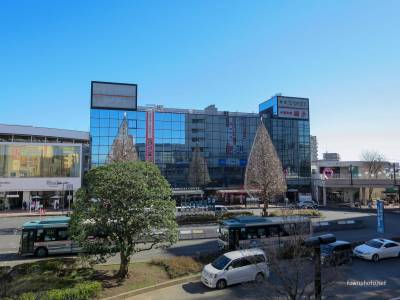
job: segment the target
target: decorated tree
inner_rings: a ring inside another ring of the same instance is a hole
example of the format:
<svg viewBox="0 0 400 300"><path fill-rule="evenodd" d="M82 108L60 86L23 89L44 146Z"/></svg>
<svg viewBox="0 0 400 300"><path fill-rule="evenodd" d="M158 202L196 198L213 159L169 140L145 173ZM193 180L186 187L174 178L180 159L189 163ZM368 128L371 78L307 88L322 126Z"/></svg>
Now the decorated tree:
<svg viewBox="0 0 400 300"><path fill-rule="evenodd" d="M89 171L85 178L86 185L77 192L77 199L74 204L74 210L71 221L71 231L73 240L78 241L88 255L99 261L104 261L107 257L120 253L120 266L118 274L122 279L128 275L128 268L131 256L138 252L158 247L165 247L176 242L178 237L175 216L175 203L171 199L171 189L168 183L154 164L146 162L129 162L113 163L95 168Z"/></svg>
<svg viewBox="0 0 400 300"><path fill-rule="evenodd" d="M210 178L206 161L203 156L201 151L200 150L199 146L196 146L193 151L192 156L192 158L191 162L189 166L189 171L188 180L192 187L202 187L206 185L210 182Z"/></svg>
<svg viewBox="0 0 400 300"><path fill-rule="evenodd" d="M107 158L107 162L109 163L127 161L134 161L138 160L138 155L137 153L133 136L128 134L128 122L126 114L125 114L121 124L119 128L118 133L113 142L111 149Z"/></svg>
<svg viewBox="0 0 400 300"><path fill-rule="evenodd" d="M245 174L245 189L248 191L255 191L258 195L264 204L263 211L265 216L267 214L268 204L273 196L279 194L286 192L287 187L281 163L274 146L261 119L260 121L249 156Z"/></svg>

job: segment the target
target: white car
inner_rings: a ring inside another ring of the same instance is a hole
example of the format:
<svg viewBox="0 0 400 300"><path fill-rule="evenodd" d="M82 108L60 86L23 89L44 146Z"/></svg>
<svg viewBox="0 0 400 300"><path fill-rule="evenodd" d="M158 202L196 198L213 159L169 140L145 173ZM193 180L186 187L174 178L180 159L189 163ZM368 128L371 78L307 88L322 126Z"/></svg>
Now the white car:
<svg viewBox="0 0 400 300"><path fill-rule="evenodd" d="M215 205L215 209L214 209L216 214L223 214L229 212L228 208L226 206L220 205Z"/></svg>
<svg viewBox="0 0 400 300"><path fill-rule="evenodd" d="M234 251L226 253L218 258L212 263L205 266L202 272L201 280L204 285L211 288L223 289L229 285L252 281L261 282L269 276L269 268L268 268L266 256L263 250L254 248L255 249L249 249Z"/></svg>
<svg viewBox="0 0 400 300"><path fill-rule="evenodd" d="M305 200L298 202L297 207L307 209L316 209L318 207L317 203L311 200Z"/></svg>
<svg viewBox="0 0 400 300"><path fill-rule="evenodd" d="M383 258L396 257L400 257L400 243L391 240L385 239L373 239L361 245L354 248L353 253L355 256L366 259L371 260L376 262Z"/></svg>

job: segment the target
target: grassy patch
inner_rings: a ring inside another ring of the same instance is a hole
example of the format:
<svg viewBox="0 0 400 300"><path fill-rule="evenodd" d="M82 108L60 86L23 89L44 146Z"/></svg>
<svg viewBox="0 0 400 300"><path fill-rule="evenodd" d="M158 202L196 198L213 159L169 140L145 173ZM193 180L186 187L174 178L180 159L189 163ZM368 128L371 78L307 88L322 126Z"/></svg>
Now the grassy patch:
<svg viewBox="0 0 400 300"><path fill-rule="evenodd" d="M321 212L317 210L307 209L285 209L281 210L278 210L270 212L269 213L268 215L273 217L278 216L298 216L317 217L322 217L322 213Z"/></svg>
<svg viewBox="0 0 400 300"><path fill-rule="evenodd" d="M8 267L0 267L0 299L4 299L33 300L62 300L66 299L71 300L91 299L97 296L102 297L106 297L170 280L170 276L162 266L141 262L130 264L129 273L129 277L122 282L116 275L119 265L97 265L92 268L86 266L82 266L76 258L57 258L18 265L12 268Z"/></svg>
<svg viewBox="0 0 400 300"><path fill-rule="evenodd" d="M188 275L200 272L202 269L203 265L191 257L183 256L179 256L171 258L153 259L150 264L163 267L168 274L171 279Z"/></svg>

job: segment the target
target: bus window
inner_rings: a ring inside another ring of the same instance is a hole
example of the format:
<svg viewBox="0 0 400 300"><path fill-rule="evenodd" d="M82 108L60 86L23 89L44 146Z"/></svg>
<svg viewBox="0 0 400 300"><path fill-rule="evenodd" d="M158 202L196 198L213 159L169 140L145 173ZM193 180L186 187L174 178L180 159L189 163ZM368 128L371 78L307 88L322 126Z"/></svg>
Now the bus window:
<svg viewBox="0 0 400 300"><path fill-rule="evenodd" d="M253 227L248 227L250 228L246 228L246 231L247 239L253 239L258 238L257 233L257 228Z"/></svg>
<svg viewBox="0 0 400 300"><path fill-rule="evenodd" d="M36 242L43 242L44 240L44 230L42 229L37 229L36 234Z"/></svg>
<svg viewBox="0 0 400 300"><path fill-rule="evenodd" d="M279 237L280 233L280 226L278 225L272 225L268 226L268 236L271 237Z"/></svg>
<svg viewBox="0 0 400 300"><path fill-rule="evenodd" d="M67 228L62 228L64 229L59 229L58 232L58 239L56 240L62 241L70 239L68 237L68 235Z"/></svg>
<svg viewBox="0 0 400 300"><path fill-rule="evenodd" d="M53 228L48 228L46 229L45 230L44 241L56 241L57 237L57 229Z"/></svg>
<svg viewBox="0 0 400 300"><path fill-rule="evenodd" d="M266 236L266 232L265 227L259 227L257 230L258 239L259 238L261 238Z"/></svg>

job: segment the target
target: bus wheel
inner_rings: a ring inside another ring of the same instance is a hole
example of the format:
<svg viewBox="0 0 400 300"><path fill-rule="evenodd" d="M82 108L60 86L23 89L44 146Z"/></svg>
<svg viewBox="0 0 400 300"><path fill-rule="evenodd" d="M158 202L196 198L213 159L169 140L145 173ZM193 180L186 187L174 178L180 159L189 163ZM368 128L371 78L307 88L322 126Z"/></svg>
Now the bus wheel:
<svg viewBox="0 0 400 300"><path fill-rule="evenodd" d="M42 247L41 247L37 249L36 248L35 255L37 257L46 257L48 254L48 252L46 248Z"/></svg>

